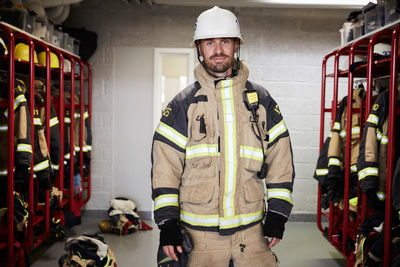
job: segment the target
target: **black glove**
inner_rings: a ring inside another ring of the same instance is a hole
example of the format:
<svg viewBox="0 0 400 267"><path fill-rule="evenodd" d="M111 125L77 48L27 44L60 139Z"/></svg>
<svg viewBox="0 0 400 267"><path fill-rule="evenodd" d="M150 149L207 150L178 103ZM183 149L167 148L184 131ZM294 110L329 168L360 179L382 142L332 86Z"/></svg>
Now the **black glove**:
<svg viewBox="0 0 400 267"><path fill-rule="evenodd" d="M174 219L173 219L166 221L163 225L159 225L160 233L160 243L161 247L164 246L170 245L175 246L182 246L183 238L181 233L179 224L178 220Z"/></svg>
<svg viewBox="0 0 400 267"><path fill-rule="evenodd" d="M275 238L282 239L285 228L284 226L287 220L287 218L283 216L273 212L268 212L266 216L266 219L264 224L263 227L264 236Z"/></svg>

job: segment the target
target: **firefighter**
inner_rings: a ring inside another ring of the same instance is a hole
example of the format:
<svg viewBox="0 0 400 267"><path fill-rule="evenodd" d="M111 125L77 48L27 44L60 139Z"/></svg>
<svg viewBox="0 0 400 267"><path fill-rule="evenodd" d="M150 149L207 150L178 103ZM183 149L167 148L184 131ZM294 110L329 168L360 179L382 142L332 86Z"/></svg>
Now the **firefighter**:
<svg viewBox="0 0 400 267"><path fill-rule="evenodd" d="M193 250L189 253L188 266L228 266L231 259L235 267L246 266L277 266L277 259L270 249L282 239L285 224L291 211L293 204L291 195L293 186L294 170L291 145L288 131L278 106L266 89L247 80L249 73L247 65L239 59L240 44L242 39L238 20L232 12L218 7L214 7L201 13L195 25L193 42L197 49L199 61L195 68L194 74L197 81L179 93L166 107L153 137L152 154L152 197L154 201L154 218L160 230L160 243L166 255L177 261L183 251L180 227L186 228L193 240ZM268 211L265 204L264 177L267 189Z"/></svg>

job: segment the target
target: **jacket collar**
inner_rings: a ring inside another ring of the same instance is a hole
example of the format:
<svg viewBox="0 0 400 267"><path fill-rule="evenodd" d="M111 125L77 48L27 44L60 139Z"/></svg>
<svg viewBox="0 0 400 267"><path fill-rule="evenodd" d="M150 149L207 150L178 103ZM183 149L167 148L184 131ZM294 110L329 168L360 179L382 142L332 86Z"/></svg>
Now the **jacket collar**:
<svg viewBox="0 0 400 267"><path fill-rule="evenodd" d="M240 69L237 75L233 77L222 78L218 78L218 79L210 75L204 68L200 63L197 63L195 67L194 74L196 80L200 83L202 87L211 88L220 88L221 86L221 80L233 80L234 87L238 86L243 87L248 79L249 73L249 71L247 66L242 60L240 66Z"/></svg>

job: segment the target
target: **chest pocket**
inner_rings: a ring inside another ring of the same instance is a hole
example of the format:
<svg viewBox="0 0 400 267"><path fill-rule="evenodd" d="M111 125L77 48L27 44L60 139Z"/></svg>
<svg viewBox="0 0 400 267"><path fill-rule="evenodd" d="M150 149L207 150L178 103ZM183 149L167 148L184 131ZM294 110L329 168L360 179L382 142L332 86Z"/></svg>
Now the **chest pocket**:
<svg viewBox="0 0 400 267"><path fill-rule="evenodd" d="M205 102L200 102L195 109L191 120L190 129L190 137L186 149L186 161L191 167L196 168L206 168L210 166L213 158L219 154L218 150L218 146L217 142L214 142L214 131L213 120L212 115L206 112Z"/></svg>
<svg viewBox="0 0 400 267"><path fill-rule="evenodd" d="M261 142L257 138L256 134L259 134L257 130L256 124L249 121L249 117L241 123L241 134L240 157L240 161L244 168L252 173L256 173L260 171L263 163L263 151L261 146ZM259 127L265 148L267 144L266 137L266 132L263 127L263 123L259 121Z"/></svg>

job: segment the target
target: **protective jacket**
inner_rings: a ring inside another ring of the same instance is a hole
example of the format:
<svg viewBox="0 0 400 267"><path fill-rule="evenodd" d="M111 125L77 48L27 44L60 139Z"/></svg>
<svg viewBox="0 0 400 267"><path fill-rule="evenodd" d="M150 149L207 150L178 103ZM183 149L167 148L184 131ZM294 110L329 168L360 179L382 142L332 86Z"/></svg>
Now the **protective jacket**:
<svg viewBox="0 0 400 267"><path fill-rule="evenodd" d="M360 146L360 152L357 165L359 182L362 192L366 193L370 196L376 195L379 200L384 201L386 198L386 187L387 165L388 132L389 97L389 91L384 91L379 95L374 104L366 123ZM396 142L395 153L395 159L397 159L400 146L399 142ZM397 127L395 140L398 140L399 136L400 127ZM396 118L396 125L400 124L399 115Z"/></svg>
<svg viewBox="0 0 400 267"><path fill-rule="evenodd" d="M328 150L328 190L337 192L341 195L343 195L344 187L344 173L345 157L347 128L347 96L342 99L339 105L334 124L332 128L332 135ZM357 169L356 165L359 152L360 134L360 124L361 120L359 112L353 112L352 116L351 139L350 150L351 148L350 169L350 198L357 196ZM353 95L352 108L361 108L361 102L365 95L364 88L359 88L354 90Z"/></svg>
<svg viewBox="0 0 400 267"><path fill-rule="evenodd" d="M18 79L15 79L14 94L14 165L15 169L14 174L14 182L21 182L27 185L28 174L28 170L31 164L32 160L31 129L31 124L28 105L24 93L26 89L24 82ZM7 190L7 178L8 172L7 168L8 164L8 116L9 112L7 107L0 107L0 190L0 205L4 206L6 202ZM8 102L8 92L9 84L7 79L0 78L0 100Z"/></svg>
<svg viewBox="0 0 400 267"><path fill-rule="evenodd" d="M265 162L269 165L266 180L268 200L268 214L273 213L287 220L293 205L291 196L294 174L291 144L288 132L277 104L263 87L248 81L248 68L242 61L241 68L236 76L217 80L206 72L202 65L198 64L195 69L196 82L179 93L167 106L153 137L152 158L152 197L154 201L154 212L156 224L161 225L171 219L178 219L189 228L202 230L217 231L221 234L231 234L241 229L247 228L260 222L264 216L265 208L263 180L259 179L257 174L260 170L264 160L261 144L254 131L255 123L250 120L251 112L247 110L243 100L243 92L247 89L257 90L259 106L257 111L266 157Z"/></svg>
<svg viewBox="0 0 400 267"><path fill-rule="evenodd" d="M327 185L328 165L328 150L332 134L332 132L331 132L326 139L322 147L317 161L317 165L313 176L319 183L321 187L322 193L326 193L327 191Z"/></svg>

